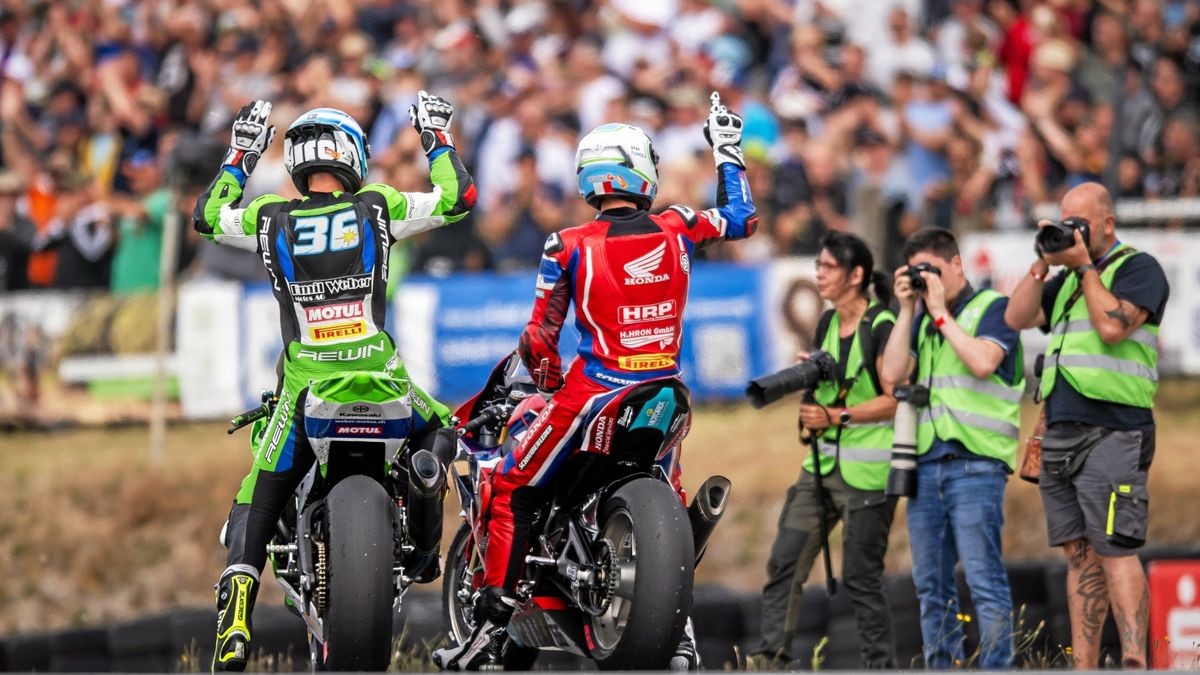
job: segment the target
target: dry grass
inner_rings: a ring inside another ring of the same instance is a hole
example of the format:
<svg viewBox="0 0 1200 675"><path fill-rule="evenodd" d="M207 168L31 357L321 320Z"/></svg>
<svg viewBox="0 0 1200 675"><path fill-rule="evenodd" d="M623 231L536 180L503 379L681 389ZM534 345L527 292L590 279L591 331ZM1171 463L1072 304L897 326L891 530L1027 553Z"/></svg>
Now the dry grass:
<svg viewBox="0 0 1200 675"><path fill-rule="evenodd" d="M10 435L0 438L0 565L6 580L0 587L0 634L103 622L176 606L206 605L212 602L212 587L225 557L217 537L238 483L249 464L246 435L226 436L220 424L172 426L164 465L155 468L147 462L148 431L141 428ZM786 488L795 480L803 453L796 442L793 408L779 403L764 412L742 406L710 407L699 410L684 457L685 484L693 489L712 472L729 476L734 484L731 508L713 537L698 579L749 591L762 586L765 562ZM1194 439L1200 434L1200 382L1165 382L1159 406L1158 451L1150 481L1154 500L1150 542L1161 545L1200 541L1200 520L1193 518ZM1013 478L1010 482L1004 547L1008 558L1042 558L1058 555L1045 545L1045 526L1036 487ZM899 513L889 549L888 570L901 571L909 565L903 516ZM273 584L267 583L260 601L271 603L282 601ZM819 564L811 580L820 578Z"/></svg>

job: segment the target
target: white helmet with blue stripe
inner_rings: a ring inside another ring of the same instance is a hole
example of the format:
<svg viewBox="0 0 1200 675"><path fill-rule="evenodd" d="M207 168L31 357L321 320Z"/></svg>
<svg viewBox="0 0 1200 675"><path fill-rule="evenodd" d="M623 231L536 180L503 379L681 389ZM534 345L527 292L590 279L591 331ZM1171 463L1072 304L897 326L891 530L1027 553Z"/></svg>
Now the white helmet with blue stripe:
<svg viewBox="0 0 1200 675"><path fill-rule="evenodd" d="M648 209L653 202L657 192L657 155L650 139L639 127L612 122L598 127L583 137L579 144L576 156L577 182L580 195L594 208L598 208L601 197L609 195L631 197Z"/></svg>
<svg viewBox="0 0 1200 675"><path fill-rule="evenodd" d="M370 151L365 134L358 123L349 115L342 111L330 108L316 108L302 114L288 127L284 140L284 165L298 190L303 194L308 194L309 177L316 172L328 172L336 176L348 192L357 192L365 181L367 173L367 161Z"/></svg>

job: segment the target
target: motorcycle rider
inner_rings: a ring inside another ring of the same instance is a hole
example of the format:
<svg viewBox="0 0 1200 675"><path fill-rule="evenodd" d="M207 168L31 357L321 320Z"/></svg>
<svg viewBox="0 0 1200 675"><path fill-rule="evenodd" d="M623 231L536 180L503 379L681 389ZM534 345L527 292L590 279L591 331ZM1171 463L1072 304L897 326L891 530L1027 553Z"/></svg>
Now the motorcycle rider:
<svg viewBox="0 0 1200 675"><path fill-rule="evenodd" d="M474 631L462 644L434 652L435 663L446 670L471 670L499 665L507 626L516 605L515 589L522 572L532 518L547 485L568 456L579 446L578 437L590 414L601 409L622 387L655 378L677 376L683 312L688 290L691 260L696 250L717 241L751 237L758 221L748 186L740 143L742 119L722 106L714 92L712 109L703 129L718 168L718 207L701 213L677 204L654 216L649 211L657 190L657 157L650 139L636 126L609 123L591 131L579 143L576 159L579 194L599 213L594 221L550 235L545 243L531 319L520 338L520 358L544 391L556 392L514 450L494 469L483 588L477 599ZM564 378L558 349L559 335L568 307L573 302L582 338L573 364ZM687 635L672 668L693 666L697 657Z"/></svg>
<svg viewBox="0 0 1200 675"><path fill-rule="evenodd" d="M239 209L244 184L275 135L269 120L271 103L260 99L244 106L233 121L231 146L215 179L196 204L192 226L209 240L260 253L279 303L284 350L280 358L278 402L271 419L256 426L252 441L256 461L237 494L224 539L228 547L227 565L217 585L217 637L212 670L244 671L251 641L251 615L269 542L285 503L314 461L300 417L310 381L348 370L378 371L408 382L414 418L410 446L430 448L440 439L450 443L449 410L412 384L385 329L388 247L397 240L462 219L475 202L475 186L457 154L448 128L454 108L445 100L422 91L409 113L430 164L431 192L404 193L382 184L364 185L369 154L368 140L356 120L338 109L318 108L302 113L285 132L284 164L302 197L290 201L275 194L262 195ZM425 582L436 576L437 549L405 564L424 565Z"/></svg>

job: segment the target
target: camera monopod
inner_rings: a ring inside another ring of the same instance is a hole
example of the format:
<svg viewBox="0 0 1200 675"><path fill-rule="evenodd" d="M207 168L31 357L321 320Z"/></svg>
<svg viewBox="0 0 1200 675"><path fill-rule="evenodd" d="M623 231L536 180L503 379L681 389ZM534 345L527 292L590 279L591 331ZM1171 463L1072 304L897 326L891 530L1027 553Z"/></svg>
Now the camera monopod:
<svg viewBox="0 0 1200 675"><path fill-rule="evenodd" d="M799 425L799 438L802 443L809 444L813 459L814 470L813 474L817 497L817 511L819 522L820 543L826 580L827 593L831 598L837 591L837 582L833 572L831 554L829 546L829 527L821 465L821 459L818 436L801 423Z"/></svg>

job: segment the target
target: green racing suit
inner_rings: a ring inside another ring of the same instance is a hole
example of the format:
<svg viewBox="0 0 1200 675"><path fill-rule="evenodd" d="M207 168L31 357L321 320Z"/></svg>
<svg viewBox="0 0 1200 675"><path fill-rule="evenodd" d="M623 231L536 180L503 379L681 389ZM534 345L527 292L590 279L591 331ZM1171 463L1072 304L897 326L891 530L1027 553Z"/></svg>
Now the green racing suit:
<svg viewBox="0 0 1200 675"><path fill-rule="evenodd" d="M287 483L297 482L313 461L297 410L302 410L308 384L352 369L381 372L408 383L413 413L413 441L449 423L450 410L411 382L389 335L385 332L389 247L396 241L463 218L473 203L476 189L453 148L444 148L430 156L431 193L404 193L382 184L368 184L356 192L313 193L291 201L275 194L262 195L239 209L245 179L234 169L226 165L199 199L192 217L195 229L208 240L259 253L269 273L279 308L284 349L280 359L277 406L272 416L255 424L250 442L256 459L237 493L226 536L230 565L249 564L261 570L265 561L265 540L269 532L255 533L246 520L274 522L279 513L271 514L284 486L276 486L263 513L237 507L254 503L256 492L263 492L262 476L288 474Z"/></svg>

